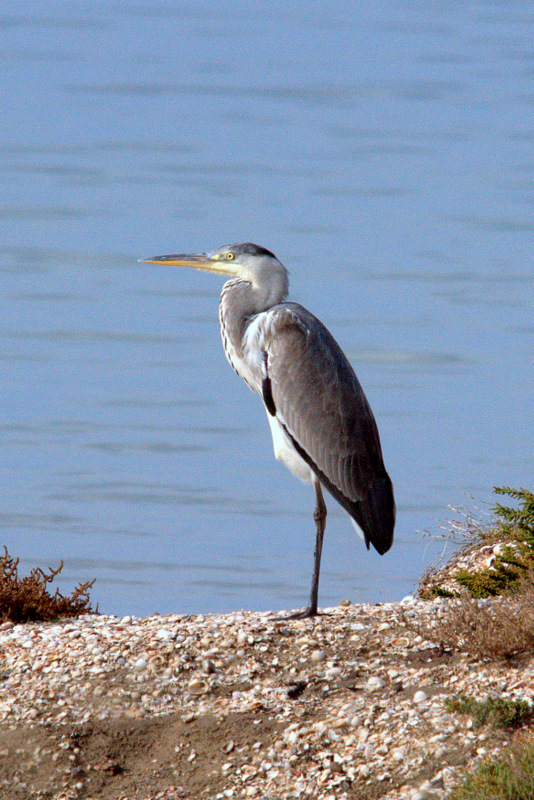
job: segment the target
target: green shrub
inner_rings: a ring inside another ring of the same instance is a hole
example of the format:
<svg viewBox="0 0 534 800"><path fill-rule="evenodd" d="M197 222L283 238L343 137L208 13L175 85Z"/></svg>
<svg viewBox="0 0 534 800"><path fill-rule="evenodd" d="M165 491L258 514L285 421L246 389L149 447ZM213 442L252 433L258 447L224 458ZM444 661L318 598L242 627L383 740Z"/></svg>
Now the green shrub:
<svg viewBox="0 0 534 800"><path fill-rule="evenodd" d="M514 728L529 722L534 717L534 710L532 705L526 701L499 697L488 697L483 701L479 701L461 694L459 697L450 699L446 705L447 711L470 715L475 725L479 726L488 724L500 728Z"/></svg>
<svg viewBox="0 0 534 800"><path fill-rule="evenodd" d="M534 800L534 738L531 734L511 744L505 752L497 758L481 762L474 771L466 776L461 784L450 793L447 800Z"/></svg>
<svg viewBox="0 0 534 800"><path fill-rule="evenodd" d="M493 524L486 528L472 523L466 529L466 553L479 545L500 543L500 547L491 566L485 566L477 570L458 569L450 575L450 579L473 597L480 599L498 596L523 590L526 584L534 585L534 494L526 489L515 490L508 487L494 487L494 493L498 495L507 495L519 502L519 507L515 508L497 503L492 510L496 518ZM435 573L429 572L422 580L420 594L426 598L459 596L459 592L454 592L439 585L439 571Z"/></svg>

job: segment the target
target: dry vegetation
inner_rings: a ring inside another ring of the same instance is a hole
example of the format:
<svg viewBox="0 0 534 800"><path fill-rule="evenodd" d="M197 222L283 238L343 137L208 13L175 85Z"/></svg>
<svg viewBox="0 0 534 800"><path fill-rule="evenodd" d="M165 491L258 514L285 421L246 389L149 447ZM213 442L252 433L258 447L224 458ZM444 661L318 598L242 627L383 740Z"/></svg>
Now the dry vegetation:
<svg viewBox="0 0 534 800"><path fill-rule="evenodd" d="M75 588L70 597L64 597L57 588L54 594L49 593L49 585L61 571L63 566L63 561L56 570L49 568L48 574L39 568L34 568L28 576L20 577L18 573L19 559L11 557L4 546L4 555L0 557L0 622L8 622L18 623L55 620L61 617L72 618L93 611L90 604L89 591L94 581L84 583Z"/></svg>
<svg viewBox="0 0 534 800"><path fill-rule="evenodd" d="M425 638L435 642L444 650L460 650L482 660L503 658L510 659L534 652L534 588L530 583L522 593L513 597L503 597L493 600L489 603L475 599L466 593L448 602L442 613L439 625L431 627L423 626L418 628L419 632Z"/></svg>
<svg viewBox="0 0 534 800"><path fill-rule="evenodd" d="M495 508L496 520L491 526L476 525L471 519L466 526L463 549L441 569L430 571L422 577L419 594L424 598L443 597L451 598L442 611L439 625L421 630L421 634L445 649L460 650L481 659L512 658L534 652L534 494L526 490L513 490L506 487L494 491L499 494L507 494L520 502L518 510L498 503Z"/></svg>

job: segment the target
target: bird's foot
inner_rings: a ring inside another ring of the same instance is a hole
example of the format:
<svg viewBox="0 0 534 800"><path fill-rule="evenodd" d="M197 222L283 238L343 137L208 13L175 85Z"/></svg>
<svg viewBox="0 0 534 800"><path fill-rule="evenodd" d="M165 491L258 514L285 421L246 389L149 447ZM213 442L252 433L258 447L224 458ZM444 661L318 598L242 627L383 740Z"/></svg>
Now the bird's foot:
<svg viewBox="0 0 534 800"><path fill-rule="evenodd" d="M287 616L286 619L291 620L312 618L319 615L319 613L316 606L314 607L309 607L302 611L292 613Z"/></svg>

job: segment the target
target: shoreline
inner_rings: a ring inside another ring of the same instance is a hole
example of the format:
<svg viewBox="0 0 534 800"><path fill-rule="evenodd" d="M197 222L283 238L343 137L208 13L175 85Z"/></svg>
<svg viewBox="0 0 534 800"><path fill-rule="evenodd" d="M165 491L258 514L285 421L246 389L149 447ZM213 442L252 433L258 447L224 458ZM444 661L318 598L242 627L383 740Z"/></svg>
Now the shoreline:
<svg viewBox="0 0 534 800"><path fill-rule="evenodd" d="M0 782L4 800L98 800L173 800L177 798L321 798L325 800L419 800L444 797L469 765L499 752L511 736L499 730L473 727L472 719L445 711L446 700L463 693L481 699L493 694L522 700L534 694L534 664L487 663L457 652L446 652L417 633L421 625L434 626L448 605L446 600L407 599L396 603L340 605L311 620L289 620L280 613L243 612L220 615L155 615L143 618L90 615L58 623L3 624L0 628Z"/></svg>

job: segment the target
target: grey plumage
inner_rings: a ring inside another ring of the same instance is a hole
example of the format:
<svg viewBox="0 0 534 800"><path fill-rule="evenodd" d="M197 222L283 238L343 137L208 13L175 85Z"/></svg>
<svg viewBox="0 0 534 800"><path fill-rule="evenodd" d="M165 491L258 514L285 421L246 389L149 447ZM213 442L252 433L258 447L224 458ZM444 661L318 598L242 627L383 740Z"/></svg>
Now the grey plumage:
<svg viewBox="0 0 534 800"><path fill-rule="evenodd" d="M370 542L381 555L392 546L394 510L391 482L384 467L378 431L373 414L356 375L342 350L324 325L306 309L294 302L273 308L272 338L267 347L266 370L275 411L298 452L321 482L356 521L362 530L368 548Z"/></svg>
<svg viewBox="0 0 534 800"><path fill-rule="evenodd" d="M285 301L288 290L287 270L270 251L251 243L227 245L207 255L154 257L146 262L188 266L233 276L222 289L219 315L224 349L230 363L251 389L262 397L270 424L276 457L283 461L298 477L314 482L316 493L316 550L310 603L300 617L317 614L317 598L320 562L326 515L320 487L324 486L357 523L363 533L367 547L372 544L381 555L391 547L395 520L395 507L392 485L384 466L376 422L362 388L346 356L324 325L300 304Z"/></svg>

